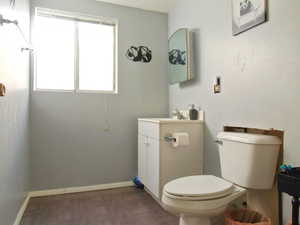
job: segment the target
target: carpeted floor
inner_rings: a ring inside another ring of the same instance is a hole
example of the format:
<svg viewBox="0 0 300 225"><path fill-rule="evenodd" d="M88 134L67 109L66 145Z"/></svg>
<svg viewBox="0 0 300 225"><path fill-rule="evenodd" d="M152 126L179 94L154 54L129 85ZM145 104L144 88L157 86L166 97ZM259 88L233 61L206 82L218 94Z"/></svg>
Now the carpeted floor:
<svg viewBox="0 0 300 225"><path fill-rule="evenodd" d="M30 201L28 207L25 212L21 225L177 225L180 220L176 217L171 215L162 209L160 205L148 194L144 191L133 188L124 188L118 189L72 194L60 195L47 197L33 198Z"/></svg>

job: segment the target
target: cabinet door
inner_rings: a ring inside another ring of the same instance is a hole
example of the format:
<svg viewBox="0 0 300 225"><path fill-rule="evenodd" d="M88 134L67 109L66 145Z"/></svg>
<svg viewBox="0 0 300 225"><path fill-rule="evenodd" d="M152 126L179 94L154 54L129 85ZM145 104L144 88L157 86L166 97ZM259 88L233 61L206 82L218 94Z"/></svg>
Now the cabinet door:
<svg viewBox="0 0 300 225"><path fill-rule="evenodd" d="M159 164L160 166L159 159L159 140L158 140L151 138L147 138L146 151L147 168L146 169L147 183L146 187L158 198L160 198L159 191L159 177L160 173L158 172L160 171Z"/></svg>
<svg viewBox="0 0 300 225"><path fill-rule="evenodd" d="M146 137L141 135L138 135L138 175L142 183L147 186L146 173L146 167L147 163L146 154Z"/></svg>

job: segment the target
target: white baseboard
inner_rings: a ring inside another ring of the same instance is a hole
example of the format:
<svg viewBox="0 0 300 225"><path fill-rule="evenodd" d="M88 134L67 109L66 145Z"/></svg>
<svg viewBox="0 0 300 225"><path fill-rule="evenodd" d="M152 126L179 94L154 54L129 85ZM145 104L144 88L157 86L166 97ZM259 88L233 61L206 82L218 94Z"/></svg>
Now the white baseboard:
<svg viewBox="0 0 300 225"><path fill-rule="evenodd" d="M24 201L19 211L15 220L14 225L20 225L22 218L28 205L30 198L28 194Z"/></svg>
<svg viewBox="0 0 300 225"><path fill-rule="evenodd" d="M133 182L132 181L128 181L126 182L121 182L117 183L105 184L90 186L75 187L58 189L35 191L29 192L26 198L19 211L15 220L14 225L20 225L21 221L29 202L30 198L37 197L41 197L48 196L65 194L72 193L77 193L91 191L95 191L111 189L134 186Z"/></svg>
<svg viewBox="0 0 300 225"><path fill-rule="evenodd" d="M93 191L104 190L118 188L126 187L130 187L133 186L133 182L129 181L126 182L114 183L109 184L105 184L90 186L74 187L58 189L45 190L39 191L33 191L29 193L29 196L32 197L40 197L65 194L71 193L75 193Z"/></svg>

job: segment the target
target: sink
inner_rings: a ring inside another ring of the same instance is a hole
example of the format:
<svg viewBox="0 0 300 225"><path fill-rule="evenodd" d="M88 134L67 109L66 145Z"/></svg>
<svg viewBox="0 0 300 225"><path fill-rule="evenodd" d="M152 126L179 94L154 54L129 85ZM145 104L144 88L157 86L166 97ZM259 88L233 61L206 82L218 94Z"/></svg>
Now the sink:
<svg viewBox="0 0 300 225"><path fill-rule="evenodd" d="M172 118L141 118L137 120L142 121L156 123L166 123L164 124L171 123L203 123L204 119L204 111L200 110L199 113L199 120L180 120Z"/></svg>

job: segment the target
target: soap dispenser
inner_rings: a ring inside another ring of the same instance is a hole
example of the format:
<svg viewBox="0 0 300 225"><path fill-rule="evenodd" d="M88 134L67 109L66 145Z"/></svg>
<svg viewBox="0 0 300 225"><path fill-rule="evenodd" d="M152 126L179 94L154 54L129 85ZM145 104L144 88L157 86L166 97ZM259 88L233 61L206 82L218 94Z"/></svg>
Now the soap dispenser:
<svg viewBox="0 0 300 225"><path fill-rule="evenodd" d="M191 106L190 104L189 114L190 120L198 120L198 115L199 113L197 109L196 109L194 104L192 104Z"/></svg>

